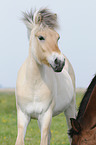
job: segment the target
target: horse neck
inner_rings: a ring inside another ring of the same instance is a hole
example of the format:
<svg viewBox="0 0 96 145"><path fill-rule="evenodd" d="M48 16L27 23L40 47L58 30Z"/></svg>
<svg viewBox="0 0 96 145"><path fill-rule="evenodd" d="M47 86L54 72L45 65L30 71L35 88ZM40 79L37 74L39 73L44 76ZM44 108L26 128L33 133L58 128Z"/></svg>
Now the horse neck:
<svg viewBox="0 0 96 145"><path fill-rule="evenodd" d="M84 114L84 113L86 109L86 107L88 103L92 93L94 87L96 83L96 74L95 76L92 80L88 88L87 87L87 91L86 91L84 96L80 104L79 111L77 116L77 120L80 122L81 119Z"/></svg>
<svg viewBox="0 0 96 145"><path fill-rule="evenodd" d="M92 92L89 100L84 114L82 118L81 123L83 127L89 129L87 128L92 128L95 124L96 126L96 84Z"/></svg>
<svg viewBox="0 0 96 145"><path fill-rule="evenodd" d="M45 65L44 64L40 64L38 60L35 58L34 53L33 55L31 48L32 50L32 38L31 38L33 34L31 34L29 44L29 50L28 63L27 62L28 67L27 72L27 78L28 76L29 80L33 80L32 81L36 79L40 79L39 80L43 78L44 78L45 70L45 66L44 68Z"/></svg>
<svg viewBox="0 0 96 145"><path fill-rule="evenodd" d="M42 79L42 76L44 76L44 70L45 72L44 67L44 65L43 64L39 64L36 60L32 54L31 52L31 54L29 53L27 64L27 76L31 82L32 79L32 81L36 79L40 79L38 80ZM29 49L29 51L30 51L30 50Z"/></svg>

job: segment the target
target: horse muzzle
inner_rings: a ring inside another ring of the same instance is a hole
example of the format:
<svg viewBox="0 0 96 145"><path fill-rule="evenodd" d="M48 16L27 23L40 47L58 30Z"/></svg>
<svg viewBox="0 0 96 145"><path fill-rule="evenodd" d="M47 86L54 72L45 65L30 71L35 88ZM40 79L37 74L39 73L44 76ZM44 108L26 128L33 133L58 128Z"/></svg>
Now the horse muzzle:
<svg viewBox="0 0 96 145"><path fill-rule="evenodd" d="M54 61L53 66L51 63L50 65L54 71L55 72L61 72L65 64L65 57L63 61L59 60L61 59L56 58Z"/></svg>

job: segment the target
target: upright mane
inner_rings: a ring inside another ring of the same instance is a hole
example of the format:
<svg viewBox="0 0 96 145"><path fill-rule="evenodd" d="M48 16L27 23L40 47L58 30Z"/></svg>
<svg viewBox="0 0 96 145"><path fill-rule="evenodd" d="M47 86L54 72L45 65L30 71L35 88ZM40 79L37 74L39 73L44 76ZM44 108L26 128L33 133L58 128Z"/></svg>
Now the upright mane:
<svg viewBox="0 0 96 145"><path fill-rule="evenodd" d="M80 104L79 110L76 118L76 119L79 123L84 113L90 98L92 92L96 84L96 75L95 75L87 89L82 100ZM77 132L72 128L70 129L68 134L69 134L72 138L74 134L77 134Z"/></svg>
<svg viewBox="0 0 96 145"><path fill-rule="evenodd" d="M23 18L22 19L26 26L28 30L29 36L31 32L31 31L36 24L41 25L44 27L48 27L52 29L54 29L58 27L57 16L57 14L52 13L49 9L45 8L43 9L41 9L37 11L35 10L36 11L32 11L32 8L29 12L27 11L28 12L23 12Z"/></svg>
<svg viewBox="0 0 96 145"><path fill-rule="evenodd" d="M30 12L23 12L23 16L22 20L23 20L25 24L28 23L33 24L31 23L38 24L42 24L44 26L48 26L48 27L53 29L57 27L58 25L57 18L57 14L52 13L50 10L45 8L46 9L41 9L38 11L34 11L33 13L31 8Z"/></svg>
<svg viewBox="0 0 96 145"><path fill-rule="evenodd" d="M80 105L77 117L76 119L79 121L83 115L85 111L86 107L90 97L94 87L95 87L96 83L96 75L95 75L90 84L86 91L82 100L80 104Z"/></svg>
<svg viewBox="0 0 96 145"><path fill-rule="evenodd" d="M43 26L48 26L48 27L53 29L57 27L58 26L57 19L57 15L52 13L52 12L47 9L42 9L38 11L38 13L41 17L41 22Z"/></svg>

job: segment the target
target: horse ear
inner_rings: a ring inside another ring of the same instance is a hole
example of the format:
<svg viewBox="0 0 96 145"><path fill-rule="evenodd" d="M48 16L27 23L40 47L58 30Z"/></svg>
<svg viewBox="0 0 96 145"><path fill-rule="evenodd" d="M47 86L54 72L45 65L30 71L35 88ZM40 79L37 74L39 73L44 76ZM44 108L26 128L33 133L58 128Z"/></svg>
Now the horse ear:
<svg viewBox="0 0 96 145"><path fill-rule="evenodd" d="M39 13L38 12L35 18L35 24L41 24L42 18L41 14Z"/></svg>
<svg viewBox="0 0 96 145"><path fill-rule="evenodd" d="M71 123L72 127L74 130L75 131L78 133L81 131L81 128L79 123L76 119L72 118L70 118Z"/></svg>

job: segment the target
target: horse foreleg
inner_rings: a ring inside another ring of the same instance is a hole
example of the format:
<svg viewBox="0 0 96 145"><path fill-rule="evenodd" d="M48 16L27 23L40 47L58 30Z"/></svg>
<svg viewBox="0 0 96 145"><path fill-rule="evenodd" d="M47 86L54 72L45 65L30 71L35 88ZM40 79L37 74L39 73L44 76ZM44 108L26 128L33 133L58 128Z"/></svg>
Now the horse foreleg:
<svg viewBox="0 0 96 145"><path fill-rule="evenodd" d="M71 127L70 117L71 118L76 118L76 105L75 96L72 101L66 110L64 111L66 118L68 129L68 131ZM68 134L69 140L71 144L71 139Z"/></svg>
<svg viewBox="0 0 96 145"><path fill-rule="evenodd" d="M51 135L50 136L51 131L50 133L50 128L52 116L52 112L49 108L49 110L46 111L48 112L45 112L42 116L41 114L38 120L39 120L39 126L41 129L41 141L40 145L50 145L50 141Z"/></svg>
<svg viewBox="0 0 96 145"><path fill-rule="evenodd" d="M49 129L48 140L48 145L50 145L51 135L51 131Z"/></svg>
<svg viewBox="0 0 96 145"><path fill-rule="evenodd" d="M51 131L49 129L48 140L48 145L50 145L51 135ZM38 119L38 125L41 132L41 125Z"/></svg>
<svg viewBox="0 0 96 145"><path fill-rule="evenodd" d="M17 121L18 129L18 133L16 143L15 145L24 145L24 140L27 126L30 120L30 119L27 115L23 113L19 107L17 109Z"/></svg>

